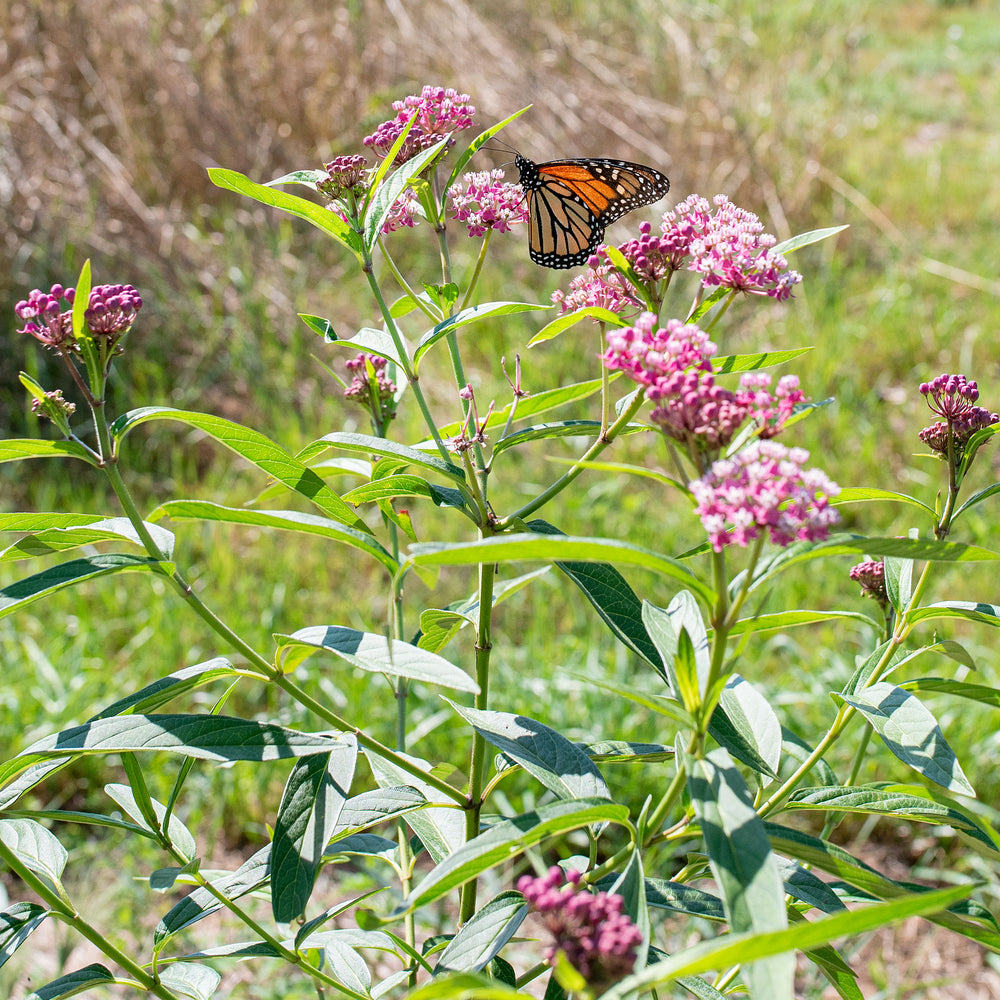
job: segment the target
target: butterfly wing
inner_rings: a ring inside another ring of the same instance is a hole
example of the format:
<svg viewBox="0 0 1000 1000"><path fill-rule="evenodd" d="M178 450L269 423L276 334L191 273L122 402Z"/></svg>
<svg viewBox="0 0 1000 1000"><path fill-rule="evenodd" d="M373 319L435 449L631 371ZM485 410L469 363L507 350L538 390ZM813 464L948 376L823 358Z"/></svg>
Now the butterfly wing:
<svg viewBox="0 0 1000 1000"><path fill-rule="evenodd" d="M576 159L556 160L537 164L517 154L515 162L520 172L520 182L527 194L529 213L529 255L535 263L554 268L568 268L584 263L603 240L605 227L635 209L659 200L669 191L669 179L653 168L627 161L604 159Z"/></svg>

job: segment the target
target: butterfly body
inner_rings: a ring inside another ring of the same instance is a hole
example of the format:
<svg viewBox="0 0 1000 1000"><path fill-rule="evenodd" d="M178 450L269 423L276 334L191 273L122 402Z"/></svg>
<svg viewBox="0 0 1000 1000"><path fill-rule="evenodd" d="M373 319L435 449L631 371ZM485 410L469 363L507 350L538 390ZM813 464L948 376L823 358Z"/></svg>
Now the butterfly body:
<svg viewBox="0 0 1000 1000"><path fill-rule="evenodd" d="M519 182L528 199L529 233L529 255L534 263L553 268L567 268L583 264L603 241L605 228L631 211L659 200L669 191L670 182L662 173L650 167L627 161L608 159L563 159L537 163L517 154L514 159L520 175Z"/></svg>

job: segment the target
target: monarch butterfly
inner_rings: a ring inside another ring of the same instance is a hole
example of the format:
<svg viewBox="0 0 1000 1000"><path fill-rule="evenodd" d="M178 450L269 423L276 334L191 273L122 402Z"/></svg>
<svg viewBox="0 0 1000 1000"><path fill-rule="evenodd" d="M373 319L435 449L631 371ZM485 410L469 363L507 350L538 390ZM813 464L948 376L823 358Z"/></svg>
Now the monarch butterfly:
<svg viewBox="0 0 1000 1000"><path fill-rule="evenodd" d="M667 194L670 184L668 178L654 168L631 162L612 159L562 159L536 163L515 153L515 164L519 171L519 183L527 195L529 223L529 256L534 263L551 268L569 268L585 263L597 246L603 242L605 227L637 208L654 203Z"/></svg>

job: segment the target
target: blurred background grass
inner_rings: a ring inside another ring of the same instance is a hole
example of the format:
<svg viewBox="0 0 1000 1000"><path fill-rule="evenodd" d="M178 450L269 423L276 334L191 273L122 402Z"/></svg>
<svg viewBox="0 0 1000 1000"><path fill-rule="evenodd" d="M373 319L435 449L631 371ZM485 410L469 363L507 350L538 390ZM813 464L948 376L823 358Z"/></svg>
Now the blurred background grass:
<svg viewBox="0 0 1000 1000"><path fill-rule="evenodd" d="M313 230L210 186L205 168L221 164L263 181L353 150L400 98L431 82L470 93L481 128L530 103L534 105L504 135L528 156L604 155L650 162L672 177L670 202L720 192L759 214L779 239L817 227L850 224L844 235L794 255L806 279L792 303L738 302L717 331L721 353L815 345L796 367L808 394L837 401L792 432L838 483L911 491L932 503L941 470L916 453L916 430L930 421L916 385L943 370L978 378L986 405L997 409L1000 278L997 273L1000 9L995 2L716 2L548 0L337 2L306 0L141 4L132 0L3 0L0 4L0 290L0 434L38 434L16 376L23 368L53 387L64 380L51 358L15 332L14 304L32 288L72 282L88 256L97 282L132 282L147 302L113 386L113 410L161 403L213 412L260 428L290 449L358 421L312 356L342 366L344 351L323 344L296 319L296 311L328 315L342 333L375 321L372 305L343 255ZM82 720L131 686L224 651L176 598L153 582L110 578L1 620L0 745L17 750L42 734ZM262 650L273 632L330 622L379 631L386 612L380 575L345 552L246 530L178 526L178 557L206 600ZM514 598L499 612L494 705L549 720L574 737L667 738L654 718L616 705L572 678L583 673L655 689L654 679L601 629L593 612L551 575ZM809 736L829 719L828 691L841 685L873 637L840 624L758 641L742 669ZM244 503L264 484L190 431L166 423L137 432L126 447L142 508L179 495ZM632 539L664 552L682 552L695 539L689 519L668 496L593 474L541 513L567 531ZM595 376L596 341L585 327L526 353L530 318L466 332L466 368L484 400L506 401L498 358L522 350L529 390ZM286 772L236 767L195 778L188 820L215 839L236 846L263 838ZM38 462L0 466L2 509L114 511L101 482L64 465ZM984 708L928 698L986 801L995 801L996 716ZM307 668L310 688L389 739L395 710L387 688L316 661ZM497 238L484 292L491 297L543 301L570 276L533 266L518 235ZM865 607L840 562L788 575L769 606ZM571 451L556 445L522 450L498 471L498 510L558 474L543 453ZM413 706L424 755L448 756L455 723L430 696ZM48 805L93 802L93 786L116 776L96 762L44 789ZM965 568L940 574L936 597L996 600L994 572ZM913 521L892 507L847 507L846 527L873 535L905 533ZM423 280L436 280L427 227L392 236L396 258ZM267 691L248 688L235 695L233 710L301 726L311 722ZM413 580L408 607L439 606L471 589L472 578L455 570L432 593ZM455 417L444 357L428 367L423 382L442 421ZM980 661L980 683L997 682L992 639L981 630L960 634ZM997 542L992 511L985 505L963 522L963 541ZM466 530L415 504L416 525L424 534ZM640 595L665 605L672 594L659 579L629 574ZM632 438L614 449L614 460L649 462L648 443ZM457 270L472 263L472 243L452 233ZM911 777L874 754L869 777ZM971 489L996 479L996 462L986 454ZM608 235L624 239L639 217L631 216ZM448 654L472 662L464 636ZM4 568L5 583L31 570ZM640 792L639 773L619 778Z"/></svg>

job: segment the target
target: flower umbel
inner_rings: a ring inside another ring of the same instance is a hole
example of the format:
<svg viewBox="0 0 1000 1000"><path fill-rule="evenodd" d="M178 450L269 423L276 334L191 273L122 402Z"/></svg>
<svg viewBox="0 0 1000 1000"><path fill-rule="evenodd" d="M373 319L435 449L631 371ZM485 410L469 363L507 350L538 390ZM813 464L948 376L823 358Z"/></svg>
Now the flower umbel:
<svg viewBox="0 0 1000 1000"><path fill-rule="evenodd" d="M503 181L504 173L500 168L489 171L466 174L464 178L466 186L463 192L452 188L450 193L455 219L467 224L469 236L475 238L482 237L489 230L508 232L512 225L527 223L528 218L526 201L521 186Z"/></svg>
<svg viewBox="0 0 1000 1000"><path fill-rule="evenodd" d="M45 346L59 352L74 350L76 346L72 331L72 306L76 291L72 288L65 289L61 284L54 284L48 293L35 289L30 292L28 298L17 303L15 307L15 313L25 326L17 332L32 336ZM64 300L70 308L62 310L59 303Z"/></svg>
<svg viewBox="0 0 1000 1000"><path fill-rule="evenodd" d="M641 303L631 286L611 264L602 262L600 256L594 255L588 261L587 271L571 280L568 294L558 289L551 296L552 302L560 307L560 313L572 312L585 307L600 307L621 315L634 315L641 307Z"/></svg>
<svg viewBox="0 0 1000 1000"><path fill-rule="evenodd" d="M919 438L934 451L945 456L949 454L949 440L957 458L961 458L966 445L976 432L1000 421L999 415L975 404L979 397L977 382L966 379L965 375L941 374L928 383L922 383L919 388L931 410L945 418L919 431Z"/></svg>
<svg viewBox="0 0 1000 1000"><path fill-rule="evenodd" d="M393 102L393 108L398 112L396 117L379 125L375 132L363 139L363 143L384 157L415 113L416 119L394 161L397 166L403 164L421 151L435 144L448 133L462 130L471 127L476 110L470 103L470 94L460 94L451 88L425 86L420 95L410 95L403 100Z"/></svg>
<svg viewBox="0 0 1000 1000"><path fill-rule="evenodd" d="M839 520L839 514L829 501L839 493L839 488L820 469L803 469L809 453L802 449L789 449L775 441L755 441L733 458L714 462L707 474L689 484L699 516L715 551L721 551L726 545L735 544L745 547L767 530L773 543L785 547L797 540L815 541L824 539Z"/></svg>
<svg viewBox="0 0 1000 1000"><path fill-rule="evenodd" d="M374 423L383 429L396 416L396 406L394 400L396 387L386 372L387 362L385 358L371 354L362 353L344 363L353 377L351 383L344 392L345 397L356 401L371 413Z"/></svg>
<svg viewBox="0 0 1000 1000"><path fill-rule="evenodd" d="M580 874L572 870L564 877L560 867L552 866L546 875L538 878L523 876L517 883L518 889L541 918L554 941L545 953L546 960L551 962L560 951L596 992L604 989L625 977L633 970L642 936L641 931L622 910L623 897L605 892L592 893L578 889Z"/></svg>
<svg viewBox="0 0 1000 1000"><path fill-rule="evenodd" d="M850 568L849 573L850 579L860 584L862 595L876 600L883 605L888 605L889 601L886 588L883 561L868 559Z"/></svg>
<svg viewBox="0 0 1000 1000"><path fill-rule="evenodd" d="M338 199L348 192L357 192L363 187L367 177L367 159L362 155L342 155L323 165L328 174L326 178L317 182L316 186L319 191L330 199Z"/></svg>

